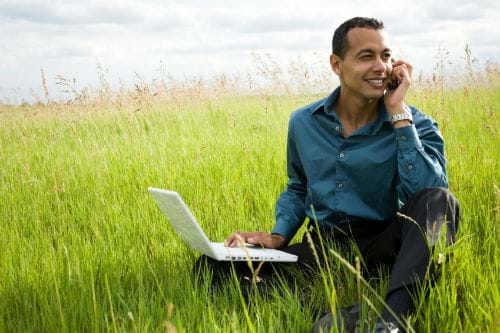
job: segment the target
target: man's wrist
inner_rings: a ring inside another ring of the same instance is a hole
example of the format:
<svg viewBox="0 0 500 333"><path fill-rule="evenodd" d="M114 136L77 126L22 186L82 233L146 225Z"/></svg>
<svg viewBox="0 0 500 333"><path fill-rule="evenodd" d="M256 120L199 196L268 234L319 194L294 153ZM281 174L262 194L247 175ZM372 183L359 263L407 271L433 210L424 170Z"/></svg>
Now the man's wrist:
<svg viewBox="0 0 500 333"><path fill-rule="evenodd" d="M390 113L391 117L391 124L394 128L398 128L408 126L412 124L413 120L411 110L409 107L403 104L403 105L396 110L392 109Z"/></svg>
<svg viewBox="0 0 500 333"><path fill-rule="evenodd" d="M271 238L272 236L275 240L279 240L279 246L280 248L288 244L288 241L286 237L285 236L278 233L271 233Z"/></svg>
<svg viewBox="0 0 500 333"><path fill-rule="evenodd" d="M408 120L400 120L402 121L398 121L392 124L393 128L399 128L409 126L413 123Z"/></svg>

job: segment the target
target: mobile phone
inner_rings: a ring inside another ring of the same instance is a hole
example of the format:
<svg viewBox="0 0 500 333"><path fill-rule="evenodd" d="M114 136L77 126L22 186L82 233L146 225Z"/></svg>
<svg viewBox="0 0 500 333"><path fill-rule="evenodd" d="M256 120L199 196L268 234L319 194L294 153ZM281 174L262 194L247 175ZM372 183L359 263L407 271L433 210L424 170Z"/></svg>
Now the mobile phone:
<svg viewBox="0 0 500 333"><path fill-rule="evenodd" d="M399 85L399 81L395 79L391 76L389 82L387 86L387 90L395 90ZM395 59L393 58L391 58L391 63L393 64L395 63Z"/></svg>
<svg viewBox="0 0 500 333"><path fill-rule="evenodd" d="M399 85L399 81L392 78L391 78L387 86L387 89L390 90L395 90Z"/></svg>

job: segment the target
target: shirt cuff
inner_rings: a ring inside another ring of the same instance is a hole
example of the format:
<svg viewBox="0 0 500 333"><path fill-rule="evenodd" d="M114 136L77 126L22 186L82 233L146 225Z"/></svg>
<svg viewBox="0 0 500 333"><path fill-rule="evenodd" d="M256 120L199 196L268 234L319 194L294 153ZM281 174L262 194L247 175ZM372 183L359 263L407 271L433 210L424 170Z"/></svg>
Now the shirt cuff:
<svg viewBox="0 0 500 333"><path fill-rule="evenodd" d="M416 130L415 126L413 124L411 125L393 129L395 132L397 145L398 149L405 151L406 150L410 150L416 148L421 148L422 144Z"/></svg>
<svg viewBox="0 0 500 333"><path fill-rule="evenodd" d="M273 234L278 234L283 236L289 243L291 240L294 236L296 232L289 224L284 221L277 221L274 227L271 232Z"/></svg>

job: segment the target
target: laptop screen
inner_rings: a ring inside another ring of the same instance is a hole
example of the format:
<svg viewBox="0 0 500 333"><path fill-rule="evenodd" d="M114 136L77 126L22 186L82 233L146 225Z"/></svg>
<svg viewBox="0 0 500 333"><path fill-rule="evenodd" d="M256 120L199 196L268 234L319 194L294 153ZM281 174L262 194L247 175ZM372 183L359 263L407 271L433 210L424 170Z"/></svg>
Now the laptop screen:
<svg viewBox="0 0 500 333"><path fill-rule="evenodd" d="M209 240L195 219L192 215L180 196L177 192L159 189L150 187L148 190L154 197L158 205L178 234L183 239L195 249L201 253L213 257L215 255L210 245Z"/></svg>

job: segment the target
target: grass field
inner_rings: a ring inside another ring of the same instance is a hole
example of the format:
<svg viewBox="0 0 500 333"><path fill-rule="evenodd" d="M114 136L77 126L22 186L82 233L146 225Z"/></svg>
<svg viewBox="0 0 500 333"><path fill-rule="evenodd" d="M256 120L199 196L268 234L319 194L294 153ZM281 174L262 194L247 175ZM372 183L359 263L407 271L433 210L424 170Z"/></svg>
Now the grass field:
<svg viewBox="0 0 500 333"><path fill-rule="evenodd" d="M286 184L285 149L287 123L290 112L319 96L250 96L246 95L199 99L181 106L168 100L153 100L137 112L135 107L87 106L56 104L0 108L0 331L10 332L109 331L307 332L311 330L313 308L327 309L348 305L365 296L380 311L381 305L367 287L356 284L356 275L335 259L325 288L323 280L303 281L296 294L257 295L247 304L243 302L235 282L220 290L209 290L206 277L198 284L190 273L197 254L179 240L147 192L148 185L179 191L212 240L221 240L234 230L270 230L273 225L275 200ZM500 186L499 177L500 145L497 112L500 108L500 88L498 79L489 87L474 85L458 89L415 89L409 101L437 120L445 138L450 188L461 202L463 216L453 259L440 265L443 274L410 321L417 332L500 332ZM379 293L383 293L386 279L371 284Z"/></svg>

